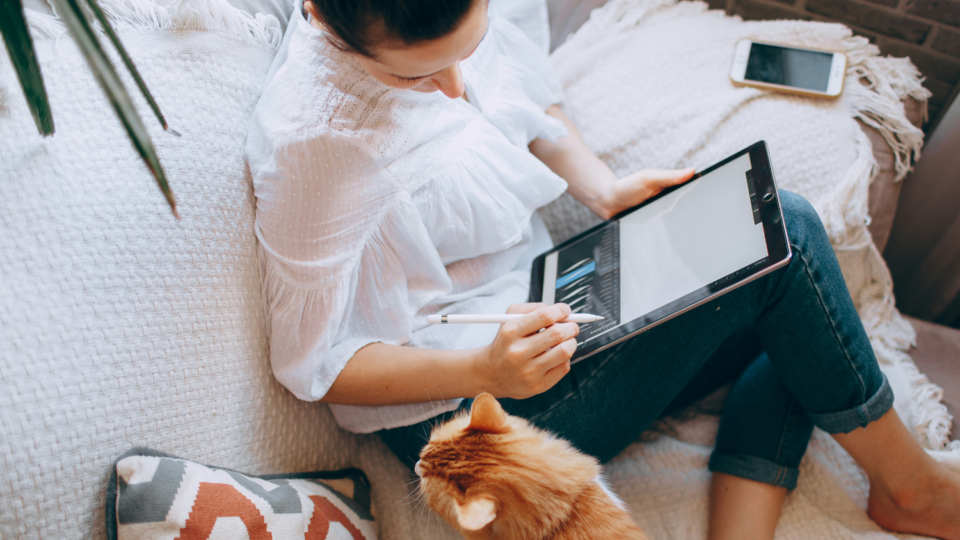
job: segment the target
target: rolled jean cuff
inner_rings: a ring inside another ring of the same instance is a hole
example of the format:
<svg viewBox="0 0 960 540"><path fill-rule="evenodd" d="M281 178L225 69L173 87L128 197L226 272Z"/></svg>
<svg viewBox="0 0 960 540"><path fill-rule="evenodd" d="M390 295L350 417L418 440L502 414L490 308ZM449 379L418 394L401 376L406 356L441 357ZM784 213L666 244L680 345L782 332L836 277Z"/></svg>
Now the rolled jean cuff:
<svg viewBox="0 0 960 540"><path fill-rule="evenodd" d="M885 375L881 373L883 380L881 387L865 403L846 410L830 413L812 413L807 411L808 416L817 427L830 434L847 433L861 427L865 427L870 423L878 419L891 409L894 403L894 395Z"/></svg>
<svg viewBox="0 0 960 540"><path fill-rule="evenodd" d="M723 473L792 490L796 487L799 472L797 468L783 466L776 463L752 456L740 454L725 454L714 450L708 465L710 471Z"/></svg>

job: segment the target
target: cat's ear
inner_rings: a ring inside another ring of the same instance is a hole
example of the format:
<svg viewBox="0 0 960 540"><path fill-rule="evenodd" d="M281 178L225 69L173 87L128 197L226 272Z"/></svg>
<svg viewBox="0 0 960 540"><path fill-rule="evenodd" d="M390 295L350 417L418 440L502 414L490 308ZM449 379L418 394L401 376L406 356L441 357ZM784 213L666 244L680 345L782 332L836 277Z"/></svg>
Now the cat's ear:
<svg viewBox="0 0 960 540"><path fill-rule="evenodd" d="M471 411L471 419L466 431L470 431L496 434L505 433L508 429L506 414L497 400L491 395L487 393L483 393L474 400Z"/></svg>
<svg viewBox="0 0 960 540"><path fill-rule="evenodd" d="M476 497L469 501L464 505L456 504L459 526L467 531L478 531L492 522L496 517L496 512L495 503L490 499L483 497Z"/></svg>

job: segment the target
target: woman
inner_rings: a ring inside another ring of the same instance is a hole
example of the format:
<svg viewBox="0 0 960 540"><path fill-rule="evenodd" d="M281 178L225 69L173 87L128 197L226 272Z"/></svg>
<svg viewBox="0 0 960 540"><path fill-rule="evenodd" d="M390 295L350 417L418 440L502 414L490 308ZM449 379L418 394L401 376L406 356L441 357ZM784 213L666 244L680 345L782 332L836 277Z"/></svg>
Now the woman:
<svg viewBox="0 0 960 540"><path fill-rule="evenodd" d="M659 415L698 398L735 375L712 459L710 538L772 538L786 490L795 487L799 466L814 424L831 433L867 472L871 483L869 513L889 529L960 540L960 477L928 458L892 409L893 398L859 320L824 231L813 209L800 196L784 193L781 200L795 256L789 266L570 368L579 326L562 322L570 307L525 304L531 258L551 247L550 238L535 211L566 190L604 219L691 178L694 170L641 171L619 179L590 151L558 105L562 96L545 56L545 5L531 0L308 0L296 11L253 118L246 148L257 195L257 221L263 288L274 373L299 398L327 402L341 426L356 432L377 432L404 463L412 467L430 429L482 391L500 398L506 410L556 433L604 461L613 458ZM520 312L527 315L503 326L427 326L426 314Z"/></svg>

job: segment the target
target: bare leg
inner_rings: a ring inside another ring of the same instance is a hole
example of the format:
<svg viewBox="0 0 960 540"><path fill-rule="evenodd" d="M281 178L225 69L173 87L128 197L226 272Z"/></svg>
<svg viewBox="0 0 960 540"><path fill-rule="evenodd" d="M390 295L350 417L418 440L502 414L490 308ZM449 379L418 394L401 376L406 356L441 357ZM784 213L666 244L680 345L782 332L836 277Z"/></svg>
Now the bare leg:
<svg viewBox="0 0 960 540"><path fill-rule="evenodd" d="M846 434L837 434L833 437L840 443L866 472L870 483L868 514L879 524L893 531L926 535L949 540L960 540L960 474L946 468L928 456L899 418L892 408L875 422Z"/></svg>
<svg viewBox="0 0 960 540"><path fill-rule="evenodd" d="M769 540L773 538L783 502L787 493L787 488L772 485L714 471L712 476L710 496L710 516L708 534L708 540Z"/></svg>

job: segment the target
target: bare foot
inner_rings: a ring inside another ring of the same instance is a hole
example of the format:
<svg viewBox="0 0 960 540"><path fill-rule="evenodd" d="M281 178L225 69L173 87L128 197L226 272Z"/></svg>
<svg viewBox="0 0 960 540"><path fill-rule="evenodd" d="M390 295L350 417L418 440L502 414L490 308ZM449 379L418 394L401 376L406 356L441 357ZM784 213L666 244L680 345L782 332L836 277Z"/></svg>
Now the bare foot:
<svg viewBox="0 0 960 540"><path fill-rule="evenodd" d="M872 482L868 503L868 514L881 526L895 532L919 534L947 540L960 540L960 474L937 464L928 480L916 482L915 486L893 494L879 487L874 490Z"/></svg>

